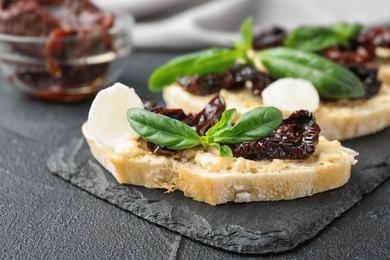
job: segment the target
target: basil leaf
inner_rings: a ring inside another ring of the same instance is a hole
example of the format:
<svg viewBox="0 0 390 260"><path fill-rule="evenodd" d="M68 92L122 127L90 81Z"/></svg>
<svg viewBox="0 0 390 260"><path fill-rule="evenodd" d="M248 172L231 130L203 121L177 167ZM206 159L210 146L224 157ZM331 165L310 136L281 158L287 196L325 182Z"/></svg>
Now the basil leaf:
<svg viewBox="0 0 390 260"><path fill-rule="evenodd" d="M220 146L220 145L216 143L212 143L209 145L215 148L219 151L219 155L222 157L233 157L233 153L230 147L226 145L224 145Z"/></svg>
<svg viewBox="0 0 390 260"><path fill-rule="evenodd" d="M232 157L233 153L230 147L226 145L221 145L218 143L236 143L256 140L264 136L279 126L282 120L282 115L281 111L273 107L256 108L242 115L233 126L229 124L234 118L236 113L235 109L226 110L219 124L213 131L207 132L205 136L199 136L197 132L183 122L168 117L164 115L154 113L144 109L132 108L127 111L128 121L134 130L145 139L158 145L164 146L174 150L191 148L199 145L203 145L203 150L207 152L210 146L215 147L219 152L220 156L225 157Z"/></svg>
<svg viewBox="0 0 390 260"><path fill-rule="evenodd" d="M272 131L281 124L282 120L282 115L281 111L274 107L260 107L249 111L245 113L237 120L233 126L226 128L211 135L215 142L228 143L237 143L257 140L266 135Z"/></svg>
<svg viewBox="0 0 390 260"><path fill-rule="evenodd" d="M135 108L130 108L127 112L128 121L134 130L145 139L158 145L165 146L170 149L174 150L191 148L200 144L200 136L191 127L180 121L170 118L166 116L154 113L147 110Z"/></svg>
<svg viewBox="0 0 390 260"><path fill-rule="evenodd" d="M253 48L253 38L252 27L253 19L252 17L248 17L242 24L240 28L241 33L242 37L242 41L235 44L237 50L238 49L245 51L249 50Z"/></svg>
<svg viewBox="0 0 390 260"><path fill-rule="evenodd" d="M354 24L341 23L337 23L332 25L331 24L330 29L336 34L337 34L341 42L342 41L347 41L351 39L357 35L362 26L361 25L356 23Z"/></svg>
<svg viewBox="0 0 390 260"><path fill-rule="evenodd" d="M298 49L303 50L314 52L319 51L332 46L340 44L344 46L348 45L348 41L354 37L360 29L362 27L358 24L337 23L327 27L323 26L303 26L299 27L290 33L288 37L284 41L285 46Z"/></svg>
<svg viewBox="0 0 390 260"><path fill-rule="evenodd" d="M241 56L241 51L222 48L213 48L192 53L180 56L171 60L154 71L149 78L148 86L150 90L155 92L160 91L166 86L175 82L178 77L184 75L192 75L196 74L203 75L209 73L215 73L224 71L231 67L236 63L236 59Z"/></svg>
<svg viewBox="0 0 390 260"><path fill-rule="evenodd" d="M300 78L310 81L318 91L320 96L324 98L359 98L364 96L365 90L359 78L350 71L335 63L330 61L327 59L313 53L303 51L284 47L277 47L258 52L257 56L270 73L279 78L287 77Z"/></svg>
<svg viewBox="0 0 390 260"><path fill-rule="evenodd" d="M227 127L230 127L230 125L234 118L236 117L237 111L235 108L233 108L223 112L221 119L221 120L209 129L207 131L205 134L205 136L211 136L216 132Z"/></svg>
<svg viewBox="0 0 390 260"><path fill-rule="evenodd" d="M323 27L300 27L292 32L284 41L284 45L288 47L314 52L324 49L333 45L337 45L340 39L335 35L333 31L327 28Z"/></svg>
<svg viewBox="0 0 390 260"><path fill-rule="evenodd" d="M236 61L241 56L241 51L229 49L215 49L219 50L212 55L200 57L194 61L195 62L186 69L185 75L190 75L197 74L202 75L210 73L215 73L227 70L235 65Z"/></svg>

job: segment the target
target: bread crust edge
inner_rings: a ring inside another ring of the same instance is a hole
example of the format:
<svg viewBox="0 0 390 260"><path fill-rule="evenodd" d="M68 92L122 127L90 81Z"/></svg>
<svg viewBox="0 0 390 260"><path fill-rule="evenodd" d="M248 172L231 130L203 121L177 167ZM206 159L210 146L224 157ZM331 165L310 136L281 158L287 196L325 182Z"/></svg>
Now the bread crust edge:
<svg viewBox="0 0 390 260"><path fill-rule="evenodd" d="M329 162L310 169L304 167L293 170L289 169L279 171L251 173L253 172L235 173L224 171L216 173L210 172L191 162L182 162L169 157L155 155L148 151L140 156L128 157L120 153L115 152L113 148L106 147L100 144L88 134L87 124L83 124L82 130L94 158L115 177L120 184L127 184L143 186L149 188L163 188L169 191L180 190L187 196L199 201L205 202L213 206L229 202L238 202L290 200L308 196L343 186L349 180L351 173L351 165L355 163L354 157L358 154L350 149L339 146L341 156L337 161ZM331 142L325 139L326 142Z"/></svg>

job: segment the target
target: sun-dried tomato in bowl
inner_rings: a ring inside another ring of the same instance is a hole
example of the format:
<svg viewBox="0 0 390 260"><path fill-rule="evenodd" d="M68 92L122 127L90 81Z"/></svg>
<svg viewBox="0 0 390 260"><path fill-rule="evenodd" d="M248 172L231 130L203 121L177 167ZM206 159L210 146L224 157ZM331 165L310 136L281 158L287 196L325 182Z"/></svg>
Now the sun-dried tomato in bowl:
<svg viewBox="0 0 390 260"><path fill-rule="evenodd" d="M132 49L131 30L133 22L131 15L124 13L110 13L101 10L87 0L60 0L50 1L42 0L28 1L24 0L14 1L0 0L0 57L2 69L11 84L35 97L48 100L70 102L92 97L101 89L110 85L117 80L123 71L127 56Z"/></svg>

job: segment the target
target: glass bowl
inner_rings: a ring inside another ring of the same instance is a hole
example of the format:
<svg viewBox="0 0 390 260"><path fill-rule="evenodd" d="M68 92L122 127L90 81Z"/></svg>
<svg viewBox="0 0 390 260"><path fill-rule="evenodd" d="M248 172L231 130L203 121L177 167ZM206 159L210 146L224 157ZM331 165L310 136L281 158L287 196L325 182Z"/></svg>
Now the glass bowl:
<svg viewBox="0 0 390 260"><path fill-rule="evenodd" d="M29 37L0 34L0 66L9 83L13 86L34 97L46 100L62 102L72 102L92 98L100 90L113 84L122 74L126 64L127 58L132 49L132 31L134 24L134 19L129 13L117 12L114 16L114 24L108 31L81 36L63 36L50 39L46 37Z"/></svg>

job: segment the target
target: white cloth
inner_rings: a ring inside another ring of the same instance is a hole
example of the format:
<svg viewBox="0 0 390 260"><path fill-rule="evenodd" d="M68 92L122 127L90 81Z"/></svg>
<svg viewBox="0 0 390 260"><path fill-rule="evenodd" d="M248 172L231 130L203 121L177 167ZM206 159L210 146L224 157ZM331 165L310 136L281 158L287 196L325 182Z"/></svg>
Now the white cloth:
<svg viewBox="0 0 390 260"><path fill-rule="evenodd" d="M134 15L137 22L134 31L134 38L135 46L139 48L168 48L172 49L183 48L198 48L229 45L240 38L239 27L244 19L249 16L254 16L254 31L260 31L274 25L278 25L287 29L291 29L304 24L314 24L319 25L342 21L349 22L356 22L366 25L385 25L390 24L390 1L386 0L302 0L199 0L192 1L186 0L92 0L98 5L106 9L113 10L117 9L126 10Z"/></svg>

